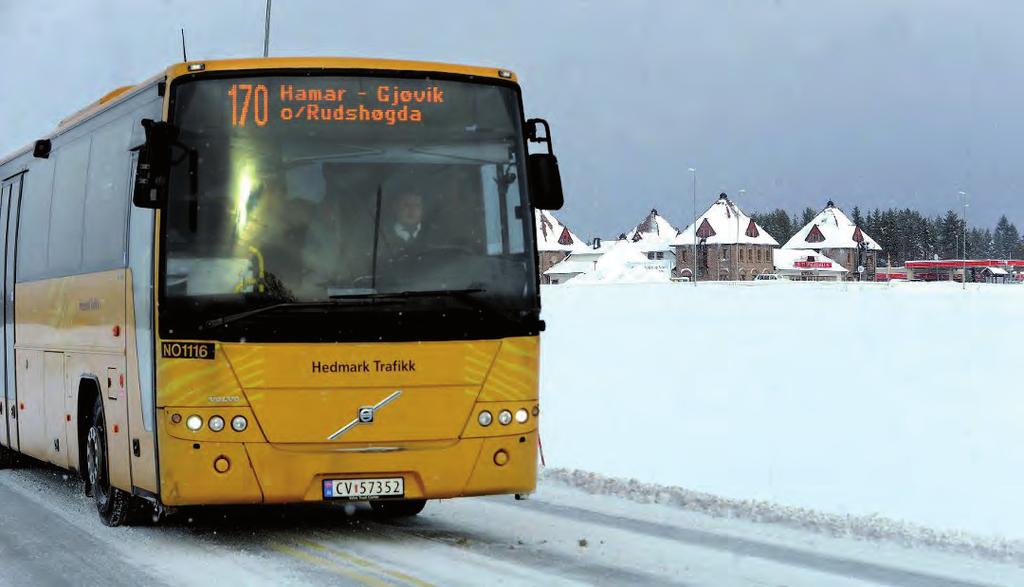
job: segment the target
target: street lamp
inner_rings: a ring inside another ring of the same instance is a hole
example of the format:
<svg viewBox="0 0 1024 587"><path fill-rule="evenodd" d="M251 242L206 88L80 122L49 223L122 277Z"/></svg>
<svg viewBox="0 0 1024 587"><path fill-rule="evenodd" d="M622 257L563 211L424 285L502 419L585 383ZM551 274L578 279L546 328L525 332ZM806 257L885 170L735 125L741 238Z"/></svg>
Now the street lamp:
<svg viewBox="0 0 1024 587"><path fill-rule="evenodd" d="M691 278L696 288L697 282L697 227L696 223L697 217L696 210L696 187L697 177L695 168L689 168L688 170L692 177L692 192L693 214L693 224L694 234L693 238L692 273Z"/></svg>
<svg viewBox="0 0 1024 587"><path fill-rule="evenodd" d="M966 214L968 205L967 200L967 193L963 191L959 191L958 194L962 197L963 203L963 219L962 217L963 227L962 245L963 249L963 265L962 286L965 291L966 287L967 250L967 225Z"/></svg>
<svg viewBox="0 0 1024 587"><path fill-rule="evenodd" d="M734 280L738 280L739 270L739 255L738 255L740 247L739 238L739 234L741 229L739 216L737 213L736 218L736 237L733 254L733 275L730 277ZM740 201L743 197L747 190L744 189L739 189L738 192Z"/></svg>

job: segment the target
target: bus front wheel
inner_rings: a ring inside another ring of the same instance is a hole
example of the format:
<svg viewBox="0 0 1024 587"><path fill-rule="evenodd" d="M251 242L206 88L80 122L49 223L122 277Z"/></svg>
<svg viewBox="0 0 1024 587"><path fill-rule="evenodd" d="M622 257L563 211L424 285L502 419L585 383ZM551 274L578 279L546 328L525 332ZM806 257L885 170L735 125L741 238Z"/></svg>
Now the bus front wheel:
<svg viewBox="0 0 1024 587"><path fill-rule="evenodd" d="M115 527L124 524L127 520L130 508L132 496L110 484L109 477L107 441L105 418L101 399L97 398L93 409L92 420L86 440L86 459L88 479L101 521L108 526Z"/></svg>
<svg viewBox="0 0 1024 587"><path fill-rule="evenodd" d="M370 503L373 510L378 516L390 518L411 517L420 513L425 508L426 500L413 500L384 501L371 501Z"/></svg>
<svg viewBox="0 0 1024 587"><path fill-rule="evenodd" d="M18 463L18 455L12 450L6 447L0 446L0 470L14 468Z"/></svg>

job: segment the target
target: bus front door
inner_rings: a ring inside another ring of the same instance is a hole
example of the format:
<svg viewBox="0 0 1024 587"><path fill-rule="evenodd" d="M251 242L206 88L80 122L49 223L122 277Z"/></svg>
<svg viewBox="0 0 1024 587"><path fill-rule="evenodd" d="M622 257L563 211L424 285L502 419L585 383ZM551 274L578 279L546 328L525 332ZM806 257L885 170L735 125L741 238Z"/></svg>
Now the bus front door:
<svg viewBox="0 0 1024 587"><path fill-rule="evenodd" d="M4 181L0 186L0 292L3 296L3 300L0 304L0 321L2 328L0 339L0 406L0 443L15 450L20 450L20 446L16 421L18 410L14 382L14 305L13 301L17 222L23 174Z"/></svg>

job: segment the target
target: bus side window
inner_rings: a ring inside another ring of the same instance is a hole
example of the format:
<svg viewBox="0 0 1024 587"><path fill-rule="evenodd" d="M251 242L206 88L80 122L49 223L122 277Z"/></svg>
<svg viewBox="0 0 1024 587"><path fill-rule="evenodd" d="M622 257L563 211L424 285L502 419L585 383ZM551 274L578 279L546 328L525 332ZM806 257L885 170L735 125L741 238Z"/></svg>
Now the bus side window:
<svg viewBox="0 0 1024 587"><path fill-rule="evenodd" d="M16 277L18 282L40 279L46 276L47 243L55 158L48 159L34 159L30 166L30 172L25 177L17 238L17 268Z"/></svg>
<svg viewBox="0 0 1024 587"><path fill-rule="evenodd" d="M127 117L108 124L97 131L93 138L91 151L84 217L83 262L85 271L97 271L125 267L125 234L128 202L132 199L128 191L131 157L129 151L132 119Z"/></svg>
<svg viewBox="0 0 1024 587"><path fill-rule="evenodd" d="M91 137L85 136L65 146L57 151L55 176L53 184L53 199L50 211L47 257L47 274L52 275L67 275L76 273L81 269L82 255L82 237L84 204Z"/></svg>

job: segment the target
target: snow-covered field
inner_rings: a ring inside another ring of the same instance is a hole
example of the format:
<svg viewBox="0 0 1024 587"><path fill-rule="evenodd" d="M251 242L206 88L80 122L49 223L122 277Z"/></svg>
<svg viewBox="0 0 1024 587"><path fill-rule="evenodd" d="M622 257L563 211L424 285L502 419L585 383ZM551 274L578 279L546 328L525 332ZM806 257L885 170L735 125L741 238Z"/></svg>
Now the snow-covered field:
<svg viewBox="0 0 1024 587"><path fill-rule="evenodd" d="M576 285L545 286L542 292L547 329L542 340L542 438L548 466L583 470L708 493L736 500L759 500L832 514L885 518L940 530L1016 540L1024 539L1024 397L1021 392L1021 329L1024 324L1024 287L972 284L964 291L956 284L812 284L786 283Z"/></svg>

